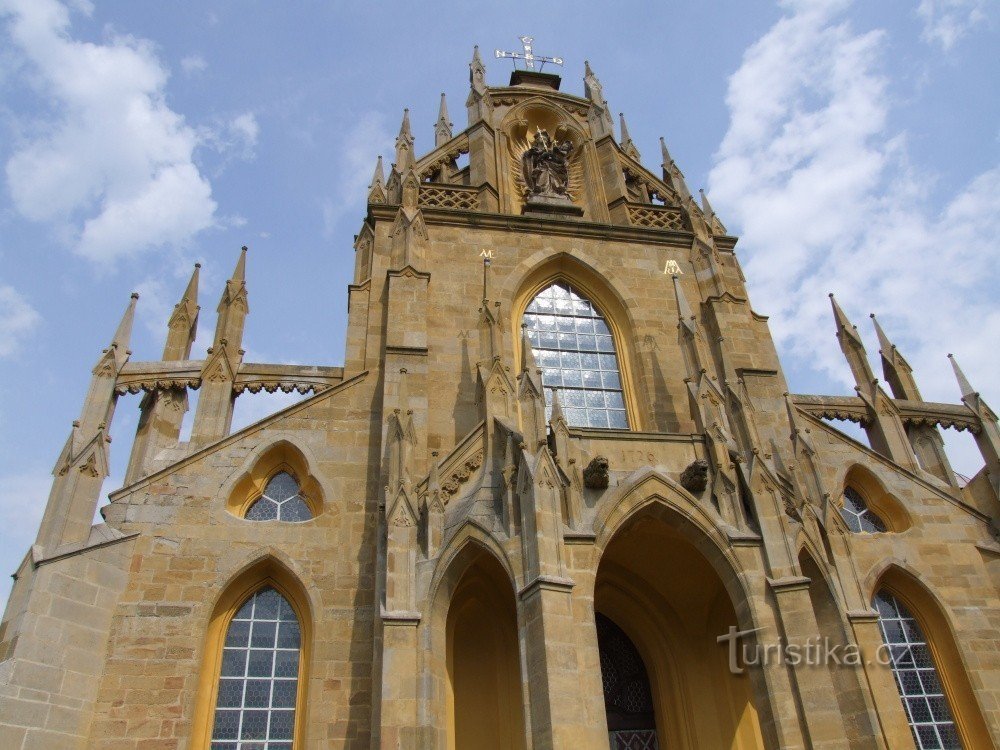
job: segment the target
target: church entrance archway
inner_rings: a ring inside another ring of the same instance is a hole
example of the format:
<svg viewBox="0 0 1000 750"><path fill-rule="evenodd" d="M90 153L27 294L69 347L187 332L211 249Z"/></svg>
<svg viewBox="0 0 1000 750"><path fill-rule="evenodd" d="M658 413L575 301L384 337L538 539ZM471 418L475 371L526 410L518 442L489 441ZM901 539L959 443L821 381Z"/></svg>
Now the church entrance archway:
<svg viewBox="0 0 1000 750"><path fill-rule="evenodd" d="M449 732L448 747L460 750L505 750L525 747L525 739L515 599L509 578L494 556L478 549L454 590L447 616L447 659Z"/></svg>
<svg viewBox="0 0 1000 750"><path fill-rule="evenodd" d="M764 746L748 675L730 673L726 649L715 640L732 626L739 626L733 603L719 573L679 527L688 526L676 513L657 504L640 511L620 528L606 546L599 565L595 587L595 608L610 746L613 750L639 748L702 750L755 750ZM631 666L622 668L631 674L631 699L609 691L609 677L602 670L614 664L610 649L626 649L631 644L642 670L627 654L618 657ZM648 692L648 704L643 704L643 671Z"/></svg>

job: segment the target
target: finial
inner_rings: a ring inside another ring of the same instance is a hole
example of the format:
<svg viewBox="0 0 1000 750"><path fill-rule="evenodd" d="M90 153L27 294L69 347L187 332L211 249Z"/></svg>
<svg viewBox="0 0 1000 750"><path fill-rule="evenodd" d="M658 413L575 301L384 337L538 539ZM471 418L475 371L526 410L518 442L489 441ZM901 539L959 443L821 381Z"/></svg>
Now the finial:
<svg viewBox="0 0 1000 750"><path fill-rule="evenodd" d="M842 309L837 302L832 291L829 295L838 329L841 330L863 347L863 343L860 338L860 335L856 327L850 321Z"/></svg>
<svg viewBox="0 0 1000 750"><path fill-rule="evenodd" d="M410 136L411 132L409 114L409 108L404 108L403 116L400 131L400 136Z"/></svg>
<svg viewBox="0 0 1000 750"><path fill-rule="evenodd" d="M594 76L594 74L592 70L590 65L589 60L585 60L585 76Z"/></svg>
<svg viewBox="0 0 1000 750"><path fill-rule="evenodd" d="M476 63L482 64L482 61L478 45L474 45L474 52L472 60L475 64Z"/></svg>
<svg viewBox="0 0 1000 750"><path fill-rule="evenodd" d="M186 301L192 304L197 304L197 300L201 263L194 263L194 269L180 301L175 307L180 307Z"/></svg>
<svg viewBox="0 0 1000 750"><path fill-rule="evenodd" d="M526 323L522 323L521 327L522 329L522 372L534 372L537 368L533 352L533 348L530 340L528 327Z"/></svg>

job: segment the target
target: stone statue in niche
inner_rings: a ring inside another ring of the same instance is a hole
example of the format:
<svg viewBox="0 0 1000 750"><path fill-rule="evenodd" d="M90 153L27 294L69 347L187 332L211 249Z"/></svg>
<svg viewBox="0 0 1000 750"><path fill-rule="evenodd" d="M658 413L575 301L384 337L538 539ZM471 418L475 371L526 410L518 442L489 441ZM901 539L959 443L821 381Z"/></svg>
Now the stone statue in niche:
<svg viewBox="0 0 1000 750"><path fill-rule="evenodd" d="M568 188L569 182L569 156L573 148L572 143L568 140L556 142L550 137L546 130L537 129L530 148L522 154L522 171L528 194L529 202L533 197L569 200Z"/></svg>

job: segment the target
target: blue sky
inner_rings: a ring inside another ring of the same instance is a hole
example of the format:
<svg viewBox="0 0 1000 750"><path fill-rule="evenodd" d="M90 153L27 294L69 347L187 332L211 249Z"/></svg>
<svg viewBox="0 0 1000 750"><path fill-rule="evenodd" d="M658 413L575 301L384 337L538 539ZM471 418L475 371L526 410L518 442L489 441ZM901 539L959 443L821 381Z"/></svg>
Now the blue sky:
<svg viewBox="0 0 1000 750"><path fill-rule="evenodd" d="M661 134L694 190L705 186L729 232L742 235L738 249L756 310L769 315L793 391L850 394L852 385L835 340L826 292L834 291L878 357L867 315L873 311L914 366L926 399L958 401L945 353L955 352L971 380L997 405L1000 338L998 243L1000 232L1000 3L989 0L717 2L519 3L176 2L0 0L0 383L0 572L13 571L36 531L48 491L49 472L81 403L92 367L134 289L140 292L132 359L159 358L168 317L196 260L203 262L201 334L193 356L202 356L212 334L217 298L243 244L250 246L247 276L251 309L244 342L248 360L341 364L353 238L364 215L364 193L378 153L390 159L402 109L409 106L419 152L430 149L440 92L446 92L456 133L463 128L471 47L481 45L492 85L505 84L512 64L491 58L494 47L517 48L519 34L534 34L537 52L564 57L563 90L582 95L583 60L589 59L614 110L623 111L646 164L658 169ZM113 474L104 490L118 487L137 418L138 397L121 398L112 431ZM245 425L293 399L282 395L240 398L236 422ZM957 470L972 474L982 465L968 435L948 439Z"/></svg>

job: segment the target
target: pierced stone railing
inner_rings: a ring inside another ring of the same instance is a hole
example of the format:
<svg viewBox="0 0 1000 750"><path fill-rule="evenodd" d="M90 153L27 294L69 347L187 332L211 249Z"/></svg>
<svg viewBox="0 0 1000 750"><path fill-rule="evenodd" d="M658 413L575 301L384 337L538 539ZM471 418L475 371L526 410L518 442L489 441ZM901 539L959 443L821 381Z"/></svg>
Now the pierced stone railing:
<svg viewBox="0 0 1000 750"><path fill-rule="evenodd" d="M682 212L679 208L641 204L630 202L626 204L630 223L635 226L678 231L686 231L687 229Z"/></svg>
<svg viewBox="0 0 1000 750"><path fill-rule="evenodd" d="M418 202L420 207L456 210L477 211L479 206L478 190L474 188L434 183L423 183L420 187Z"/></svg>

